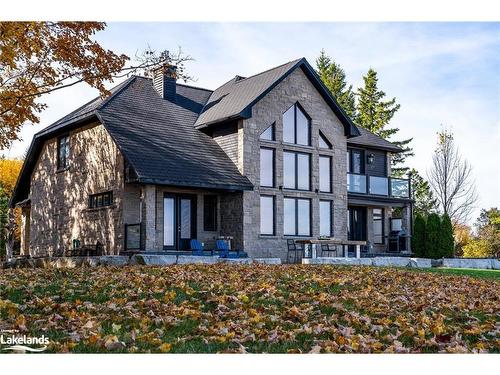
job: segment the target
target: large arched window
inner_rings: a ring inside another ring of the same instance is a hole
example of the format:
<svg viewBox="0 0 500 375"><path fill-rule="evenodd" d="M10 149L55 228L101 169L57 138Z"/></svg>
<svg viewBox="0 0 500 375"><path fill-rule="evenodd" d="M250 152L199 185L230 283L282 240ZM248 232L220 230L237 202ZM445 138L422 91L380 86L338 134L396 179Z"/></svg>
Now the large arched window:
<svg viewBox="0 0 500 375"><path fill-rule="evenodd" d="M297 102L283 114L283 141L287 143L291 143L310 146L311 145L310 128L310 119L303 109Z"/></svg>

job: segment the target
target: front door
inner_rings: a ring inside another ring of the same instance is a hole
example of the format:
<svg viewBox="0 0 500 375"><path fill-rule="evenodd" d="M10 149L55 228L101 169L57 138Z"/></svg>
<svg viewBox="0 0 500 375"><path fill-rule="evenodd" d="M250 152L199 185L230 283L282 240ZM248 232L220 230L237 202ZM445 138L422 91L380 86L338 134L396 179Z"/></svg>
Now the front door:
<svg viewBox="0 0 500 375"><path fill-rule="evenodd" d="M367 236L366 232L367 224L367 212L366 207L348 207L348 240L357 241L366 241ZM351 245L348 247L349 255L355 256L355 247Z"/></svg>
<svg viewBox="0 0 500 375"><path fill-rule="evenodd" d="M184 194L165 194L164 199L164 222L163 226L164 232L164 241L163 246L165 250L186 250L190 248L190 240L196 237L196 196Z"/></svg>
<svg viewBox="0 0 500 375"><path fill-rule="evenodd" d="M348 240L359 241L366 241L366 222L367 218L366 213L366 207L348 207Z"/></svg>

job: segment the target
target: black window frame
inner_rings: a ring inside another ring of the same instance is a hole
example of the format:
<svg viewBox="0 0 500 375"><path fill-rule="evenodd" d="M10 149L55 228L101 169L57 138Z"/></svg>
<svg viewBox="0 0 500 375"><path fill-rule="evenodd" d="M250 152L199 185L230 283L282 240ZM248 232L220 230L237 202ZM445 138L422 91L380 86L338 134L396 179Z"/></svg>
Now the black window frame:
<svg viewBox="0 0 500 375"><path fill-rule="evenodd" d="M203 225L204 231L213 232L218 230L218 195L214 194L207 194L203 196Z"/></svg>
<svg viewBox="0 0 500 375"><path fill-rule="evenodd" d="M325 150L331 150L333 147L332 143L331 143L323 133L320 129L319 131L318 146L318 148ZM328 147L322 147L320 144L321 139L327 146Z"/></svg>
<svg viewBox="0 0 500 375"><path fill-rule="evenodd" d="M294 107L294 141L290 142L283 140L284 143L293 144L299 146L311 147L311 128L312 130L311 121L312 119L300 104L301 103L297 102L290 107L282 114L282 119L285 112L286 113L290 108ZM308 122L308 142L306 145L297 143L297 107L303 113L306 118ZM283 123L283 134L284 132L284 121Z"/></svg>
<svg viewBox="0 0 500 375"><path fill-rule="evenodd" d="M275 121L272 124L262 131L259 137L259 139L265 141L272 142L276 141ZM271 129L271 139L261 137L263 136L263 135L268 129Z"/></svg>
<svg viewBox="0 0 500 375"><path fill-rule="evenodd" d="M93 209L112 206L113 204L113 191L107 191L101 193L93 194L89 195L88 204L88 208ZM105 205L104 203L106 199L107 203Z"/></svg>
<svg viewBox="0 0 500 375"><path fill-rule="evenodd" d="M276 149L271 147L269 147L261 146L259 150L259 180L260 186L265 187L274 188L276 185ZM261 153L260 153L262 149L269 150L273 151L272 152L272 184L271 186L262 184L261 174L262 170L262 162Z"/></svg>
<svg viewBox="0 0 500 375"><path fill-rule="evenodd" d="M274 195L264 194L260 194L259 199L260 216L259 219L259 232L260 236L276 236L276 196ZM272 212L273 214L272 219L273 217L272 233L262 233L262 209L261 198L264 198L272 198Z"/></svg>
<svg viewBox="0 0 500 375"><path fill-rule="evenodd" d="M361 175L365 174L366 168L365 154L365 150L364 149L354 148L350 148L347 150L349 154L349 164L348 173L355 174L361 174ZM361 165L360 166L360 172L353 172L353 153L355 152L359 152L360 156Z"/></svg>
<svg viewBox="0 0 500 375"><path fill-rule="evenodd" d="M333 211L333 200L325 199L320 199L319 202L319 211L320 237L321 235L321 204L322 202L326 202L329 203L330 211L330 234L327 236L329 237L333 237L334 235Z"/></svg>
<svg viewBox="0 0 500 375"><path fill-rule="evenodd" d="M385 244L385 212L384 208L373 208L372 211L372 227L374 242L374 244L381 244L381 245ZM381 235L380 233L381 242L376 242L375 240L376 236L375 232L374 227L375 220L380 220L381 222ZM375 219L375 210L381 210L380 219Z"/></svg>
<svg viewBox="0 0 500 375"><path fill-rule="evenodd" d="M312 237L312 200L311 198L307 198L288 196L284 196L283 199L283 235L287 237ZM299 222L298 217L299 219L298 200L304 200L309 202L309 234L306 235L302 234L298 234L299 230ZM289 234L285 233L285 228L284 224L285 220L284 214L285 215L284 205L285 199L294 200L294 205L295 213L294 211L295 229L294 234Z"/></svg>
<svg viewBox="0 0 500 375"><path fill-rule="evenodd" d="M70 139L69 134L65 134L60 136L57 138L57 170L62 170L68 167L69 166L70 146L70 142L69 144ZM64 144L65 152L63 156L61 153L64 142Z"/></svg>
<svg viewBox="0 0 500 375"><path fill-rule="evenodd" d="M311 153L292 150L285 149L283 152L283 189L287 190L308 191L312 191L312 155ZM308 183L309 187L308 189L299 189L298 186L299 175L298 166L298 154L307 155L309 158L309 179ZM295 155L294 176L294 187L289 187L285 186L284 180L285 168L285 161L284 153L290 153Z"/></svg>
<svg viewBox="0 0 500 375"><path fill-rule="evenodd" d="M331 155L324 155L320 154L318 157L318 174L319 178L318 180L319 184L318 189L319 187L319 192L324 193L333 193L333 170L332 172L333 166L333 159ZM329 161L329 190L327 191L321 190L321 164L320 162L321 158L327 158Z"/></svg>

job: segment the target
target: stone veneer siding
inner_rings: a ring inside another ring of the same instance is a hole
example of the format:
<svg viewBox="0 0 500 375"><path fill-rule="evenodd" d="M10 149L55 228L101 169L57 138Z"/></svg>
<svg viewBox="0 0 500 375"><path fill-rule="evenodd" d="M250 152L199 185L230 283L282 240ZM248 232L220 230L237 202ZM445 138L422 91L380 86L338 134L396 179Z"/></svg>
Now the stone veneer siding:
<svg viewBox="0 0 500 375"><path fill-rule="evenodd" d="M124 176L123 157L109 134L101 124L95 123L70 132L69 137L70 148L69 167L61 171L57 171L57 138L50 139L44 145L32 174L30 190L31 207L30 214L30 254L35 255L53 254L57 250L72 248L73 239L79 239L82 244L95 244L97 240L103 243L106 253L115 254L119 252L123 245L122 217ZM94 209L88 209L89 195L113 190L113 206Z"/></svg>
<svg viewBox="0 0 500 375"><path fill-rule="evenodd" d="M341 123L303 72L298 68L253 107L251 118L243 121L239 152L243 160L243 172L255 186L255 190L243 192L244 228L243 246L250 256L259 257L280 257L286 260L287 253L286 238L296 238L283 235L283 196L308 198L312 199L312 237L319 237L319 200L333 200L332 218L334 237L346 240L347 193L346 178L346 158L347 140ZM283 150L300 151L312 154L311 183L311 191L278 190L278 187L283 185ZM282 114L297 101L311 118L311 147L306 147L282 143L283 126ZM275 236L260 236L260 198L260 194L275 195ZM275 148L275 188L260 187L260 168L259 151L261 146ZM315 189L319 189L319 155L328 155L332 157L332 193L317 193ZM276 142L261 141L258 136L274 122L275 124ZM319 129L333 145L332 150L318 149Z"/></svg>

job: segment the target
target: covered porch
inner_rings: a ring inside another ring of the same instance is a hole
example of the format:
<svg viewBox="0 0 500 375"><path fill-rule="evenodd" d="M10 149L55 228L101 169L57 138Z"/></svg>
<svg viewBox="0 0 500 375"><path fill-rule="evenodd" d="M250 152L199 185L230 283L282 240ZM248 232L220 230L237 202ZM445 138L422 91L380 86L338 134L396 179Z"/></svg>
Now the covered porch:
<svg viewBox="0 0 500 375"><path fill-rule="evenodd" d="M216 240L224 240L231 249L241 249L243 240L243 200L241 191L227 191L204 189L182 188L152 185L126 184L123 207L124 237L124 245L121 254L145 253L150 254L191 255L193 251L190 240L197 240L206 251L216 249Z"/></svg>
<svg viewBox="0 0 500 375"><path fill-rule="evenodd" d="M348 214L347 223L348 239L358 241L367 241L362 252L365 257L376 256L392 256L396 254L399 256L411 255L412 217L412 201L408 200L374 199L366 200L368 199L348 198Z"/></svg>

